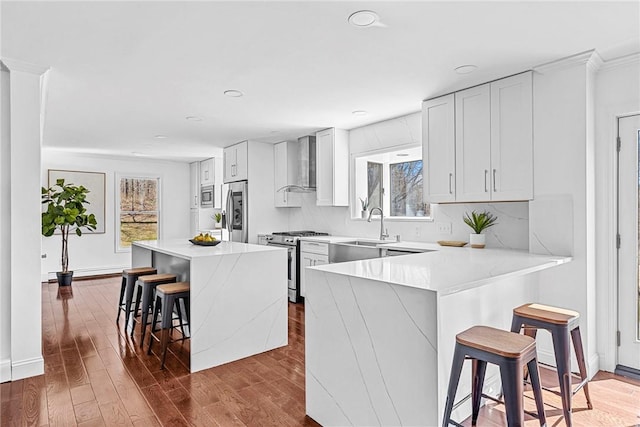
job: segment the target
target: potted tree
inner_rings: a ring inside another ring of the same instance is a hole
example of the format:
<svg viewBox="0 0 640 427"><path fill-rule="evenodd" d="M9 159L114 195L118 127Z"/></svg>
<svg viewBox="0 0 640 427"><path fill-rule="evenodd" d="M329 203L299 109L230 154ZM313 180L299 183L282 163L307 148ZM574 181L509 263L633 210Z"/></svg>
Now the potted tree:
<svg viewBox="0 0 640 427"><path fill-rule="evenodd" d="M76 186L72 184L65 184L65 179L57 179L56 184L48 188L42 187L42 204L47 204L46 209L42 214L42 235L46 237L52 236L57 229L61 231L62 241L62 248L61 261L62 271L56 273L59 286L66 286L71 285L73 271L68 270L68 241L70 232L74 231L76 235L81 236L83 228L95 230L97 224L94 214L88 214L84 205L89 203L86 199L89 190L83 186Z"/></svg>
<svg viewBox="0 0 640 427"><path fill-rule="evenodd" d="M496 224L497 217L486 211L478 213L476 211L472 211L471 216L466 212L462 220L475 232L470 234L470 243L472 248L484 248L486 243L486 236L482 232L486 229Z"/></svg>

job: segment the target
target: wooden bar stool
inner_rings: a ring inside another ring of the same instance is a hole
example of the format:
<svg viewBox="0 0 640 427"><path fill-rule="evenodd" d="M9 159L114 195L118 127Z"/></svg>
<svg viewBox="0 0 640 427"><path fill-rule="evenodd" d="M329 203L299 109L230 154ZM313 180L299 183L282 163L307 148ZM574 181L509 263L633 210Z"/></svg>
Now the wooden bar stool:
<svg viewBox="0 0 640 427"><path fill-rule="evenodd" d="M565 421L567 426L571 426L572 396L583 388L589 409L593 408L590 398L588 387L588 379L579 325L579 313L571 310L538 304L526 304L513 309L513 315L511 332L519 332L524 326L524 334L536 338L537 329L545 329L551 332L561 393L554 392L561 396ZM570 363L570 345L569 334L573 342L579 369L581 381L576 388L572 391Z"/></svg>
<svg viewBox="0 0 640 427"><path fill-rule="evenodd" d="M174 306L177 312L182 333L182 340L188 339L184 331L184 325L179 302L183 301L186 313L187 323L190 329L190 284L187 282L178 282L176 283L160 285L156 287L156 301L154 306L149 345L147 354L151 354L152 346L154 339L158 340L162 346L161 368L164 369L166 354L170 336L174 327L174 320L173 316ZM158 322L158 314L161 314L160 338L155 335L156 330L155 327Z"/></svg>
<svg viewBox="0 0 640 427"><path fill-rule="evenodd" d="M163 274L140 276L136 282L136 293L137 297L135 309L136 316L133 317L133 325L131 331L131 335L132 337L135 329L135 317L136 317L141 303L141 340L140 345L142 348L148 322L148 315L153 313L153 304L154 300L153 296L156 288L159 285L170 283L175 283L177 279L176 275L165 273Z"/></svg>
<svg viewBox="0 0 640 427"><path fill-rule="evenodd" d="M136 267L138 268L125 269L122 273L122 279L117 317L116 322L117 324L119 321L120 314L123 310L125 313L125 328L127 327L132 309L131 308L134 293L135 283L139 276L156 274L157 270L152 267Z"/></svg>
<svg viewBox="0 0 640 427"><path fill-rule="evenodd" d="M507 424L511 427L524 426L523 393L524 389L523 378L525 365L529 369L540 425L544 427L546 423L539 377L535 340L527 336L485 326L475 326L456 335L456 342L442 426L446 427L450 424L462 426L450 419L458 384L464 361L469 357L473 362L472 403L472 425L476 424L480 407L481 397L493 398L482 393L487 363L491 363L499 366L506 412Z"/></svg>

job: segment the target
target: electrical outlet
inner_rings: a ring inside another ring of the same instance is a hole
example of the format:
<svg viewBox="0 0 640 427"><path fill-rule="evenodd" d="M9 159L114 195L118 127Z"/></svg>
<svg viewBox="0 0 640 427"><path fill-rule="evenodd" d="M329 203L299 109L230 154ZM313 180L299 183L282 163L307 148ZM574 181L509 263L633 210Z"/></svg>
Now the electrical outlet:
<svg viewBox="0 0 640 427"><path fill-rule="evenodd" d="M416 227L415 230L415 237L420 237L421 235L421 229L420 227Z"/></svg>
<svg viewBox="0 0 640 427"><path fill-rule="evenodd" d="M46 254L42 254L41 257L43 259L47 258L47 254L45 253Z"/></svg>
<svg viewBox="0 0 640 427"><path fill-rule="evenodd" d="M436 222L437 230L440 233L452 234L452 224L449 222L438 222L437 224Z"/></svg>

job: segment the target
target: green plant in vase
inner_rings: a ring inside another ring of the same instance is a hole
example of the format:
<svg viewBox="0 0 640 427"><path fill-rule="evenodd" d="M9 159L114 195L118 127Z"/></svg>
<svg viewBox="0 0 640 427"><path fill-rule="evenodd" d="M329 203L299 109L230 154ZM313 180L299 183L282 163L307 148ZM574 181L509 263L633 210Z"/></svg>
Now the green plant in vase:
<svg viewBox="0 0 640 427"><path fill-rule="evenodd" d="M72 184L65 184L65 179L57 179L55 184L48 188L42 187L41 192L42 204L46 204L46 209L42 214L42 235L46 237L52 236L56 230L60 231L62 238L61 263L62 271L56 273L59 285L71 285L73 271L69 271L68 266L69 262L68 251L69 234L73 231L78 236L82 236L82 229L95 230L97 224L94 214L88 213L85 205L91 203L85 199L90 191L83 186L76 186Z"/></svg>
<svg viewBox="0 0 640 427"><path fill-rule="evenodd" d="M493 225L497 224L497 217L489 212L487 211L480 212L472 211L471 214L465 213L462 220L475 232L470 234L470 243L472 248L484 248L486 244L486 237L482 232Z"/></svg>
<svg viewBox="0 0 640 427"><path fill-rule="evenodd" d="M363 198L359 198L359 199L361 203L361 217L363 218L367 218L369 209L369 201L368 197Z"/></svg>

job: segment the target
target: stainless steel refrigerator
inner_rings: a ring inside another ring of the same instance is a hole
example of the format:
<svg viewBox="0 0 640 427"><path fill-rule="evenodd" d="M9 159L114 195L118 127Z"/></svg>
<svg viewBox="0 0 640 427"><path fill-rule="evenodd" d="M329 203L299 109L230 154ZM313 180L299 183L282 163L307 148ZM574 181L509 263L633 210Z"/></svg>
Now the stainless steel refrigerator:
<svg viewBox="0 0 640 427"><path fill-rule="evenodd" d="M229 183L228 188L226 206L227 232L228 230L229 241L233 241L247 243L248 239L248 181L239 181L237 182Z"/></svg>

